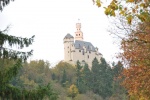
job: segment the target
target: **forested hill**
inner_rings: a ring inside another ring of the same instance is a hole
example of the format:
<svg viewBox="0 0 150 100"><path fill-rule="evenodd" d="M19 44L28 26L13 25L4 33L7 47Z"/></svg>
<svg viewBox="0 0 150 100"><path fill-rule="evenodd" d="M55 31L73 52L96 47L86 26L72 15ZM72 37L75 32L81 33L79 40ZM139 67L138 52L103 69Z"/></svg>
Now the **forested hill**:
<svg viewBox="0 0 150 100"><path fill-rule="evenodd" d="M21 89L25 89L30 90L34 89L40 86L46 86L49 82L52 89L51 91L52 91L58 95L58 99L57 100L104 100L127 100L127 96L126 91L120 84L121 80L117 78L120 73L123 69L121 62L116 63L118 64L113 64L113 68L110 67L106 62L104 58L103 59L102 57L100 65L97 60L98 59L94 59L92 64L92 68L91 71L86 63L85 66L81 66L79 61L76 66L74 66L65 62L59 62L55 67L51 68L50 67L50 63L46 61L46 62L42 60L31 61L28 63L26 62L20 70L18 76L11 80L11 84ZM48 99L46 96L44 99Z"/></svg>

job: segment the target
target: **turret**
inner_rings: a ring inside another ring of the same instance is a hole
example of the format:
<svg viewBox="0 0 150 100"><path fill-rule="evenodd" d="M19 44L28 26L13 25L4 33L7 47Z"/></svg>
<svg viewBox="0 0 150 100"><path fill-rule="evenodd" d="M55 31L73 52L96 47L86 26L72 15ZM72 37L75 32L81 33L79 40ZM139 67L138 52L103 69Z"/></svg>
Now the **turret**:
<svg viewBox="0 0 150 100"><path fill-rule="evenodd" d="M83 40L83 32L81 30L81 23L77 22L79 23L76 23L76 29L77 29L75 33L75 40Z"/></svg>
<svg viewBox="0 0 150 100"><path fill-rule="evenodd" d="M64 40L64 43L69 42L74 42L74 37L68 33L64 38L63 42Z"/></svg>
<svg viewBox="0 0 150 100"><path fill-rule="evenodd" d="M64 60L67 61L71 61L72 59L72 51L74 47L74 37L68 33L64 38L63 40L64 42Z"/></svg>

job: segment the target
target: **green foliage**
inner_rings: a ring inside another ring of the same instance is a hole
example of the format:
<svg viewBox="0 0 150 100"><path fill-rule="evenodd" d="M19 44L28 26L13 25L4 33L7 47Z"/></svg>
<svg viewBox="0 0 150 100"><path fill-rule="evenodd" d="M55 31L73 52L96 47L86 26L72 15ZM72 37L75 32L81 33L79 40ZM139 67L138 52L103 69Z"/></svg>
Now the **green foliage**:
<svg viewBox="0 0 150 100"><path fill-rule="evenodd" d="M68 90L68 96L69 96L73 98L77 96L76 95L80 92L78 92L78 87L77 89L76 85L72 84Z"/></svg>
<svg viewBox="0 0 150 100"><path fill-rule="evenodd" d="M113 82L112 72L110 67L106 62L104 58L101 58L101 63L99 64L98 60L96 58L93 60L92 71L92 80L91 78L92 82L92 91L95 93L100 95L104 98L108 97L112 95L112 80Z"/></svg>
<svg viewBox="0 0 150 100"><path fill-rule="evenodd" d="M113 74L113 81L112 86L113 86L112 90L113 94L110 98L112 99L119 100L127 100L127 94L126 96L127 92L123 86L121 86L121 82L124 80L118 77L120 77L122 72L124 68L123 69L123 65L119 60L118 63L115 65L114 63L113 66L112 70Z"/></svg>
<svg viewBox="0 0 150 100"><path fill-rule="evenodd" d="M85 92L84 89L83 79L82 75L82 71L83 65L82 67L79 61L77 61L76 70L76 77L77 77L76 81L76 85L79 91L79 93L81 93Z"/></svg>
<svg viewBox="0 0 150 100"><path fill-rule="evenodd" d="M83 93L85 93L90 90L92 85L91 80L91 75L92 75L88 65L89 64L85 64L82 71L83 76L82 74L83 79L84 91Z"/></svg>
<svg viewBox="0 0 150 100"><path fill-rule="evenodd" d="M10 82L13 78L17 77L17 79L20 79L17 75L22 67L22 61L24 62L26 61L28 57L32 55L32 50L28 52L21 52L23 51L13 49L14 45L18 47L18 49L23 49L21 48L27 47L33 43L34 37L33 35L31 38L25 38L8 35L6 33L8 29L7 29L3 31L0 31L0 98L3 99L21 100L41 100L46 97L47 97L52 100L56 100L58 97L56 93L54 93L50 85L49 84L44 86L39 86L35 88L31 89L24 88L20 88L12 85ZM26 78L27 82L25 83L33 84L34 82L32 79L30 82L28 78ZM18 85L24 86L24 82L20 82L22 83L22 85L20 84ZM13 83L18 83L14 81L13 81ZM2 2L4 1L0 1L0 3ZM8 47L10 48L7 48Z"/></svg>
<svg viewBox="0 0 150 100"><path fill-rule="evenodd" d="M32 45L34 38L34 36L33 36L30 38L23 38L10 35L7 35L6 32L8 31L8 27L6 30L2 31L0 31L0 48L1 46L0 51L0 57L2 58L11 59L15 59L13 60L21 58L23 60L27 60L28 57L32 55L33 51L34 50L32 50L28 52L24 52L12 49L12 48L15 44L18 48L19 49L23 49L21 48L28 47L30 45ZM5 47L5 44L8 44L9 47L12 47L10 48Z"/></svg>
<svg viewBox="0 0 150 100"><path fill-rule="evenodd" d="M64 69L61 82L62 86L66 87L65 86L67 80L67 77L65 69Z"/></svg>
<svg viewBox="0 0 150 100"><path fill-rule="evenodd" d="M32 60L34 61L30 61L30 63L27 63L27 62L23 64L23 67L21 68L19 73L17 77L12 80L12 84L15 86L19 87L20 88L32 89L37 87L39 85L45 85L49 83L51 79L51 72L49 66L50 65L49 62L46 61L46 62L42 60Z"/></svg>
<svg viewBox="0 0 150 100"><path fill-rule="evenodd" d="M105 99L110 97L114 94L115 95L118 95L118 89L120 89L121 93L119 94L124 95L125 95L126 91L121 87L119 82L113 79L116 78L121 72L121 71L123 68L121 63L118 63L114 69L112 71L112 69L107 63L104 58L101 58L101 62L100 64L96 58L95 58L92 63L92 66L91 71L89 68L87 64L86 64L83 66L81 66L79 61L77 62L76 69L76 77L77 77L76 81L76 85L78 89L80 94L84 94L89 91L91 91ZM118 86L119 86L119 88L115 87ZM113 97L111 98L115 97L114 95ZM115 96L118 97L120 96Z"/></svg>
<svg viewBox="0 0 150 100"><path fill-rule="evenodd" d="M52 75L51 73L51 77L52 77L54 81L59 82L61 85L63 80L65 84L64 85L68 87L72 84L76 83L75 82L75 76L76 78L75 73L75 67L72 65L68 63L64 62L59 62L55 67L51 69Z"/></svg>

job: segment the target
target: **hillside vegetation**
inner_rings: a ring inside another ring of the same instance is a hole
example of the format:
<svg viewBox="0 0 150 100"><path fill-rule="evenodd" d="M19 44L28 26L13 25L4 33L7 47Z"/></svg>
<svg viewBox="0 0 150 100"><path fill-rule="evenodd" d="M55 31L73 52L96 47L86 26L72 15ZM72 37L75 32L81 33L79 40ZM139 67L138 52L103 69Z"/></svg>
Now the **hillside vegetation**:
<svg viewBox="0 0 150 100"><path fill-rule="evenodd" d="M109 100L126 100L127 98L126 90L120 85L121 79L116 78L120 75L120 74L123 69L121 62L116 63L118 64L113 64L112 68L107 64L104 58L101 59L101 63L98 63L98 59L97 61L96 57L93 61L91 71L86 63L85 66L81 66L79 61L78 61L76 66L74 66L68 63L64 62L59 62L55 67L51 68L50 67L50 63L46 61L41 60L31 61L28 63L26 62L20 70L18 75L11 82L11 84L19 88L31 90L39 86L43 86L49 83L56 94L58 94L58 100ZM43 99L47 99L49 98L45 98Z"/></svg>

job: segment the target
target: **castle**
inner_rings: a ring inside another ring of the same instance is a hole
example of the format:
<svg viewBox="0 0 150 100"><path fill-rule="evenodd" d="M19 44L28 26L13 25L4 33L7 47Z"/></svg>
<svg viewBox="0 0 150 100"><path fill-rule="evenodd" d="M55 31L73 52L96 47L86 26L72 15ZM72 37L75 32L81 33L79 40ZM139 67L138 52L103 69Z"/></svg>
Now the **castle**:
<svg viewBox="0 0 150 100"><path fill-rule="evenodd" d="M70 34L69 33L65 36L63 40L64 44L64 61L75 65L78 60L79 60L81 64L87 63L91 69L92 66L92 62L95 57L97 58L100 63L100 60L102 56L102 55L103 54L99 53L98 48L93 46L92 43L84 41L83 40L83 32L81 30L81 23L76 23L76 29L77 29L75 33L75 39L74 41L74 37Z"/></svg>

